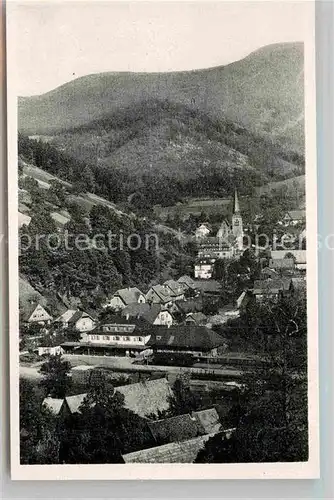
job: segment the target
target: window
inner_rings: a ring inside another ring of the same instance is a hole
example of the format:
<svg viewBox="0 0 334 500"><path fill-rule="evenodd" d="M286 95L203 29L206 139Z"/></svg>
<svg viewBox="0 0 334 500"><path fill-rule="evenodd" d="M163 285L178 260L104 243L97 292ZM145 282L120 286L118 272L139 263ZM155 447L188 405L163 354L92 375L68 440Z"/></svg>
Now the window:
<svg viewBox="0 0 334 500"><path fill-rule="evenodd" d="M138 341L141 342L143 340L142 337L138 337Z"/></svg>
<svg viewBox="0 0 334 500"><path fill-rule="evenodd" d="M115 336L114 338L117 342L118 340L119 342L120 338L119 336Z"/></svg>
<svg viewBox="0 0 334 500"><path fill-rule="evenodd" d="M105 340L109 341L110 339L110 337L108 336L103 336L103 340Z"/></svg>
<svg viewBox="0 0 334 500"><path fill-rule="evenodd" d="M126 341L130 341L130 337L126 336L122 338Z"/></svg>

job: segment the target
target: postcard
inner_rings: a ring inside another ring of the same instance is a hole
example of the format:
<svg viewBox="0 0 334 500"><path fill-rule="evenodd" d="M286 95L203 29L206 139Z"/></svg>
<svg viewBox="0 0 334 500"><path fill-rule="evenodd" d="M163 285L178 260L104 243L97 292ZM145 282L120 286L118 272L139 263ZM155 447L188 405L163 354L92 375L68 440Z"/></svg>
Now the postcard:
<svg viewBox="0 0 334 500"><path fill-rule="evenodd" d="M11 478L19 480L312 478L319 477L318 379L316 143L314 1L198 1L194 2L60 1L34 2L21 0L7 3L8 182L11 423Z"/></svg>

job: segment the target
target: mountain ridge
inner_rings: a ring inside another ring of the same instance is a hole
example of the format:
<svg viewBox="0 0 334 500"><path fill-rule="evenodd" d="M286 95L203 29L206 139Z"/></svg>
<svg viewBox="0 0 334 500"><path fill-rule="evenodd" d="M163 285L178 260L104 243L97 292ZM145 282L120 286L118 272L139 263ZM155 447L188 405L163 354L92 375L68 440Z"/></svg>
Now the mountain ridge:
<svg viewBox="0 0 334 500"><path fill-rule="evenodd" d="M51 133L87 123L123 107L154 98L159 99L166 99L174 103L184 104L203 111L216 118L227 118L275 140L289 149L303 152L304 140L303 107L303 87L300 80L303 70L303 43L276 44L260 48L242 59L224 66L186 71L158 73L112 72L87 75L66 83L42 95L29 97L19 98L19 130L30 135Z"/></svg>

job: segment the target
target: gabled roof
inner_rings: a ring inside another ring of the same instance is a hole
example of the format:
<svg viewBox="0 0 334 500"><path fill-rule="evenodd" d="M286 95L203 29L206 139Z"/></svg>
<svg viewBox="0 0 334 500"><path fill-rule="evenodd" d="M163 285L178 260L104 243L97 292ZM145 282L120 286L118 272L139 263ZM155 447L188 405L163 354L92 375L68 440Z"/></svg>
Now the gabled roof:
<svg viewBox="0 0 334 500"><path fill-rule="evenodd" d="M172 297L174 297L174 295L171 290L166 287L162 285L158 284L151 287L151 288L148 292L147 296L149 295L153 292L157 295L159 299L162 303L166 303L171 301Z"/></svg>
<svg viewBox="0 0 334 500"><path fill-rule="evenodd" d="M290 210L292 211L288 211L285 215L285 217L289 217L293 220L305 220L306 218L306 211L304 210Z"/></svg>
<svg viewBox="0 0 334 500"><path fill-rule="evenodd" d="M115 388L115 391L121 393L124 397L124 406L138 415L142 417L152 414L157 415L159 411L169 410L170 404L170 400L173 394L169 384L166 378L136 383L118 387ZM71 413L77 413L87 394L88 393L84 393L73 396L70 396L65 398Z"/></svg>
<svg viewBox="0 0 334 500"><path fill-rule="evenodd" d="M187 285L190 288L194 288L194 281L191 277L187 275L183 275L177 280L179 283L183 283Z"/></svg>
<svg viewBox="0 0 334 500"><path fill-rule="evenodd" d="M87 395L87 393L77 394L79 395L67 396L65 400L71 413L73 414L79 412L79 409Z"/></svg>
<svg viewBox="0 0 334 500"><path fill-rule="evenodd" d="M171 443L160 446L126 454L123 455L124 462L127 463L153 463L151 464L160 463L194 463L199 451L204 447L207 440L215 434L208 434L206 435L193 438L189 440L176 443Z"/></svg>
<svg viewBox="0 0 334 500"><path fill-rule="evenodd" d="M202 311L203 307L203 303L202 298L198 297L198 298L187 300L181 300L175 301L175 305L177 306L179 310L185 314L192 312L197 312Z"/></svg>
<svg viewBox="0 0 334 500"><path fill-rule="evenodd" d="M75 312L69 320L68 322L71 324L75 324L78 320L84 317L87 317L93 320L93 318L87 313L83 311L79 311L79 310Z"/></svg>
<svg viewBox="0 0 334 500"><path fill-rule="evenodd" d="M45 307L39 302L29 302L31 303L26 303L22 308L21 306L22 318L24 321L28 321L33 313L37 307L38 306L42 307L46 313L49 317L49 319L52 319L51 315L49 313Z"/></svg>
<svg viewBox="0 0 334 500"><path fill-rule="evenodd" d="M115 389L122 394L123 394L125 407L142 417L152 414L156 415L161 411L168 410L170 406L170 399L174 395L166 378L160 378L162 379L152 380L122 386Z"/></svg>
<svg viewBox="0 0 334 500"><path fill-rule="evenodd" d="M126 288L118 290L114 295L114 296L118 296L123 302L123 303L127 305L129 304L138 302L140 295L145 295L136 287L129 288L131 287L127 288Z"/></svg>
<svg viewBox="0 0 334 500"><path fill-rule="evenodd" d="M66 323L71 319L76 312L76 310L74 309L69 309L67 310L57 318L56 318L55 322L59 322Z"/></svg>
<svg viewBox="0 0 334 500"><path fill-rule="evenodd" d="M191 417L190 414L186 414L148 423L148 426L153 436L157 443L162 444L187 440L197 436L201 434L198 426L198 422L195 417Z"/></svg>
<svg viewBox="0 0 334 500"><path fill-rule="evenodd" d="M156 327L150 341L150 346L158 348L161 347L173 349L174 348L185 348L202 350L207 351L224 344L225 342L223 338L216 332L200 325L178 325L169 327L161 326Z"/></svg>
<svg viewBox="0 0 334 500"><path fill-rule="evenodd" d="M207 322L207 317L204 313L200 312L192 312L188 314L185 320L186 321L190 319L194 319L193 320L197 325L201 324L205 324L206 320Z"/></svg>
<svg viewBox="0 0 334 500"><path fill-rule="evenodd" d="M126 318L127 317L132 318L141 319L152 325L162 311L165 312L170 312L160 306L162 304L154 304L156 303L150 304L147 303L143 304L131 304L127 306L121 311L121 315Z"/></svg>
<svg viewBox="0 0 334 500"><path fill-rule="evenodd" d="M288 291L290 287L291 283L291 278L284 278L280 279L257 280L254 282L253 293L254 294L273 293L277 293L281 291Z"/></svg>
<svg viewBox="0 0 334 500"><path fill-rule="evenodd" d="M171 291L173 295L178 296L183 294L184 292L184 288L182 284L177 281L173 280L168 280L164 282L164 285L168 287Z"/></svg>
<svg viewBox="0 0 334 500"><path fill-rule="evenodd" d="M58 415L60 412L63 405L64 400L62 399L48 397L43 400L42 405L52 412L53 414Z"/></svg>
<svg viewBox="0 0 334 500"><path fill-rule="evenodd" d="M278 278L279 276L279 274L273 269L268 268L270 267L266 267L261 270L261 274L265 276L269 276L273 278Z"/></svg>
<svg viewBox="0 0 334 500"><path fill-rule="evenodd" d="M222 287L220 283L218 281L209 279L206 279L202 280L196 280L195 283L195 288L203 292L204 293L218 293L221 291Z"/></svg>
<svg viewBox="0 0 334 500"><path fill-rule="evenodd" d="M216 433L220 431L221 426L218 414L216 408L210 408L212 409L207 409L199 411L193 412L192 416L196 418L199 426L202 431L201 433L203 434Z"/></svg>

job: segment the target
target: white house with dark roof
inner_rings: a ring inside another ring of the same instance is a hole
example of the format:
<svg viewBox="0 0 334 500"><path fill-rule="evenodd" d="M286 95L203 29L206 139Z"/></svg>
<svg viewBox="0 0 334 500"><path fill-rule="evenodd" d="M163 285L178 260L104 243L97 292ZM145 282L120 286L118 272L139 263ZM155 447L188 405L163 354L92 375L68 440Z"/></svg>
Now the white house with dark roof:
<svg viewBox="0 0 334 500"><path fill-rule="evenodd" d="M165 325L169 326L173 324L174 321L172 316L168 309L164 307L159 304L152 303L152 304L145 303L143 304L131 304L127 306L121 311L121 315L128 320L141 318L147 322L152 325Z"/></svg>
<svg viewBox="0 0 334 500"><path fill-rule="evenodd" d="M281 222L284 226L288 226L290 225L294 226L300 224L305 224L306 222L306 211L304 210L291 210L286 213L283 218Z"/></svg>
<svg viewBox="0 0 334 500"><path fill-rule="evenodd" d="M73 309L69 309L66 311L55 320L55 323L59 323L62 327L67 328L71 327L78 331L82 333L87 332L95 328L97 322L89 314L82 311L77 310Z"/></svg>
<svg viewBox="0 0 334 500"><path fill-rule="evenodd" d="M42 325L48 325L52 321L52 317L46 309L39 303L29 303L24 306L23 310L21 310L22 314L22 319L24 323L31 324L35 323Z"/></svg>
<svg viewBox="0 0 334 500"><path fill-rule="evenodd" d="M130 287L118 290L111 298L111 299L106 302L103 307L109 307L118 310L122 309L130 304L137 303L145 303L146 301L145 294L140 291L137 287Z"/></svg>

